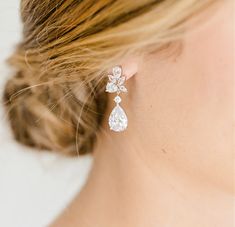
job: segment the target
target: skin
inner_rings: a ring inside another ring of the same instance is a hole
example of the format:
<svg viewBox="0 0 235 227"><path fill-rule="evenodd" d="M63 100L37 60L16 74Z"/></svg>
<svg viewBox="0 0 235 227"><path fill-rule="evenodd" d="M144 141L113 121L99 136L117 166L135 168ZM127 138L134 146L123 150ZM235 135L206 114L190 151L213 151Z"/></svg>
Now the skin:
<svg viewBox="0 0 235 227"><path fill-rule="evenodd" d="M82 191L58 219L50 226L109 227L141 227L145 226L152 227L203 227L232 227L234 223L234 151L233 137L234 123L234 55L233 2L229 1L221 5L220 9L203 25L185 35L181 54L176 58L171 58L160 60L158 54L152 54L140 59L135 57L124 62L123 67L129 79L126 83L128 94L122 94L123 100L121 104L126 112L129 120L128 130L122 133L110 132L107 123L108 116L114 105L110 94L110 103L104 122L103 129L99 136L97 145L94 152L94 164L87 182Z"/></svg>

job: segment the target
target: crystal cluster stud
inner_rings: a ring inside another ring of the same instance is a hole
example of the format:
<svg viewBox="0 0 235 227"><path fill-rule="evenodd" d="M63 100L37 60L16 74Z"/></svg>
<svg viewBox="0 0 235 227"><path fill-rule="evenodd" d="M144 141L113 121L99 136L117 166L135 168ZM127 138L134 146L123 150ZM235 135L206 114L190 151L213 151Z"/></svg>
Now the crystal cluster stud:
<svg viewBox="0 0 235 227"><path fill-rule="evenodd" d="M122 92L127 92L127 90L124 84L126 77L122 75L122 68L119 66L115 66L112 71L112 75L108 75L109 80L106 86L106 92L113 93L117 93L116 97L114 99L116 105L112 111L109 117L109 123L110 129L116 132L120 132L125 130L126 129L128 124L128 120L125 112L119 104L121 103L121 97L118 95Z"/></svg>

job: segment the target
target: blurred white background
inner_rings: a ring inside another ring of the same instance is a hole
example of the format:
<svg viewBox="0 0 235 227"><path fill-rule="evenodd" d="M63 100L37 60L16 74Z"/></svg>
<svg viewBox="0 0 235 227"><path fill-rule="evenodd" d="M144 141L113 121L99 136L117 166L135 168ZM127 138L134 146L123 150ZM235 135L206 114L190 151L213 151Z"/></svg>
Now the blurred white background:
<svg viewBox="0 0 235 227"><path fill-rule="evenodd" d="M6 115L3 110L2 102L1 100L0 111L0 227L42 227L47 226L70 201L79 190L84 183L92 161L90 157L74 158L73 159L61 157L47 153L36 152L20 145L14 141L7 124ZM5 82L12 74L6 65L5 60L12 52L21 35L21 26L19 16L19 6L20 0L0 0L0 91L1 99Z"/></svg>

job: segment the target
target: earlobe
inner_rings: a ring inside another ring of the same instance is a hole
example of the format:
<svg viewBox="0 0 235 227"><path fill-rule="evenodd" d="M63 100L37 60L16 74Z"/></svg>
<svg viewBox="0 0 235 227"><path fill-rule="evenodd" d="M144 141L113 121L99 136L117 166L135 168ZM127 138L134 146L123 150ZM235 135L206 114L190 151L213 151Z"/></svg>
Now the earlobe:
<svg viewBox="0 0 235 227"><path fill-rule="evenodd" d="M121 64L123 69L123 73L126 77L126 80L128 80L132 77L137 74L138 70L138 63L137 59L136 59L132 58L134 59L129 59L125 61L121 62L120 66Z"/></svg>

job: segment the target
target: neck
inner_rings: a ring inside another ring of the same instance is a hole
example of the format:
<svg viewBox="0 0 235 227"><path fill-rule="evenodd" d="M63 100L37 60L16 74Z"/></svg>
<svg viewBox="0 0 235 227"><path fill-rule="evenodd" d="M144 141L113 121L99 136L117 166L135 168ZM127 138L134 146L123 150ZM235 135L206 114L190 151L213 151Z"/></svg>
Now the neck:
<svg viewBox="0 0 235 227"><path fill-rule="evenodd" d="M133 226L137 227L142 226L154 227L159 226L163 227L168 226L180 227L187 226L231 226L231 218L225 215L232 215L229 210L232 212L232 205L231 198L225 193L218 191L206 184L203 179L195 180L185 173L174 166L171 159L165 151L156 151L162 154L154 161L154 165L143 155L149 150L141 150L141 145L126 133L121 134L112 134L112 138L103 135L98 139L99 143L94 152L94 163L93 168L89 177L87 183L78 197L71 206L71 211L75 211L77 219L79 215L79 226ZM139 144L133 148L132 144ZM129 137L129 140L124 139Z"/></svg>

